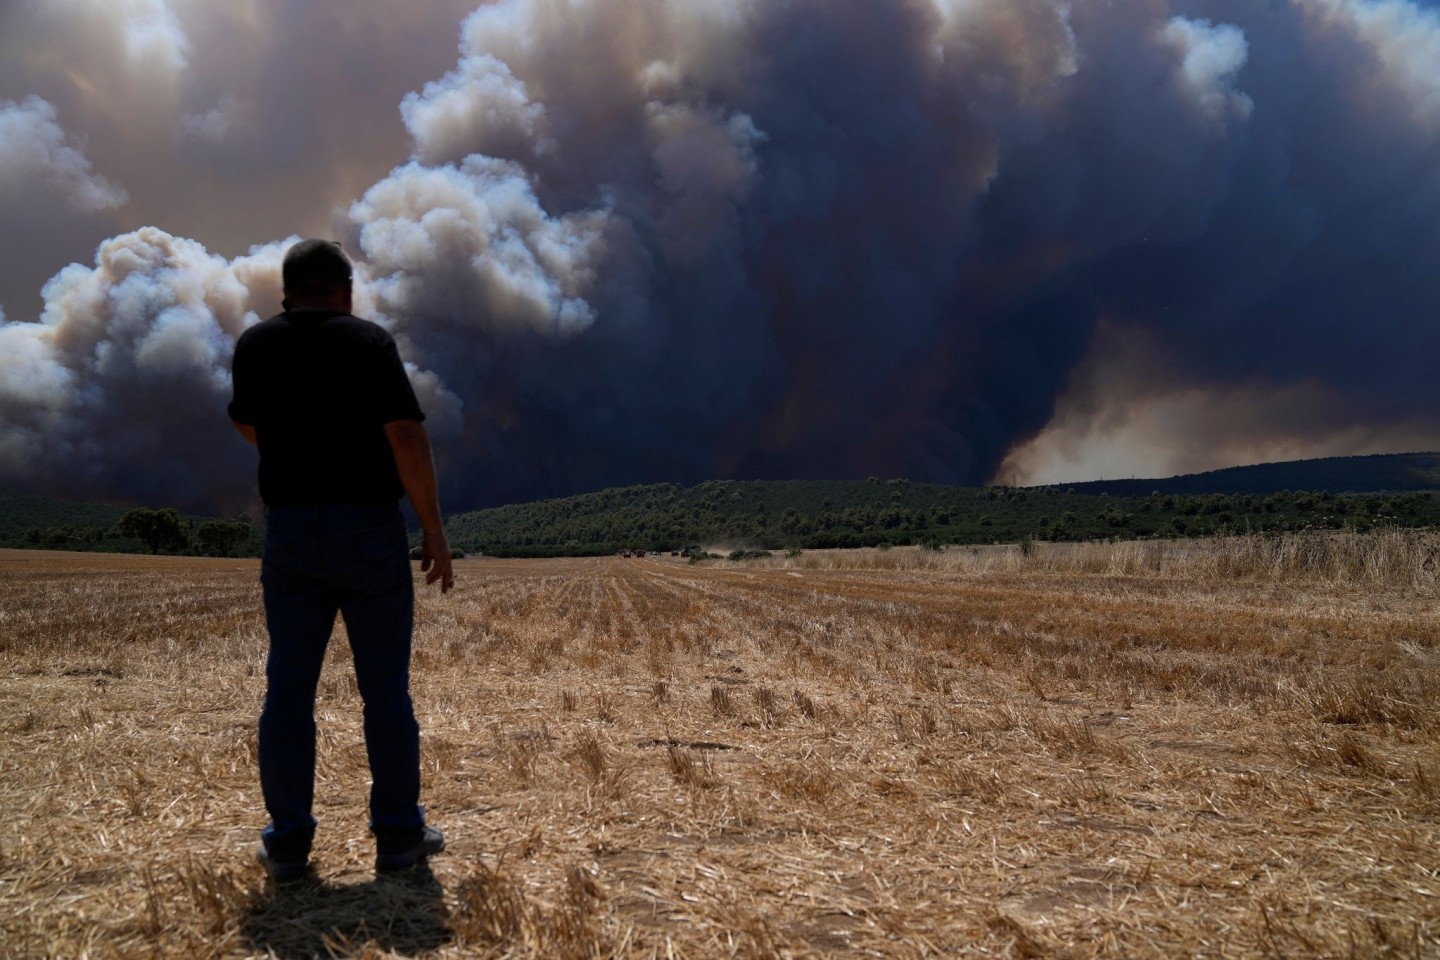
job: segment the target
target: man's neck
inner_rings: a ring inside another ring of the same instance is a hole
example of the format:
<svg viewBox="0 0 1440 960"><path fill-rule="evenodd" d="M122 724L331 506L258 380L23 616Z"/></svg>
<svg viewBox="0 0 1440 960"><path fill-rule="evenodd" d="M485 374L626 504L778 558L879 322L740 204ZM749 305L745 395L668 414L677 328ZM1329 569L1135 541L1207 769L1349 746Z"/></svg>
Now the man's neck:
<svg viewBox="0 0 1440 960"><path fill-rule="evenodd" d="M352 306L352 296L347 292L330 295L287 299L285 303L285 309L287 313L316 312L350 313Z"/></svg>

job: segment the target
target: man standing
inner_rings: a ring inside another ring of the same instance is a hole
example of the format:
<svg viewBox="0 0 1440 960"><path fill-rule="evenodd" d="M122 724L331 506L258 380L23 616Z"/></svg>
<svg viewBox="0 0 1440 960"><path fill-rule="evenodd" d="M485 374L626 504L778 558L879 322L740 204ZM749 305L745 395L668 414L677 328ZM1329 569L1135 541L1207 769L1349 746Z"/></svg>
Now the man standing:
<svg viewBox="0 0 1440 960"><path fill-rule="evenodd" d="M344 617L364 711L364 732L371 775L370 826L377 843L376 871L405 869L445 847L440 831L426 825L420 804L419 731L408 689L414 600L406 531L397 501L407 494L424 529L422 570L447 593L453 584L450 550L442 527L432 454L421 411L391 335L371 322L352 317L352 265L338 243L308 239L292 246L283 261L284 312L245 331L235 347L230 417L245 439L259 448L259 489L266 508L267 527L261 578L269 640L267 692L259 724L259 761L262 790L271 821L263 832L259 858L274 881L306 877L314 831L315 693L337 612Z"/></svg>

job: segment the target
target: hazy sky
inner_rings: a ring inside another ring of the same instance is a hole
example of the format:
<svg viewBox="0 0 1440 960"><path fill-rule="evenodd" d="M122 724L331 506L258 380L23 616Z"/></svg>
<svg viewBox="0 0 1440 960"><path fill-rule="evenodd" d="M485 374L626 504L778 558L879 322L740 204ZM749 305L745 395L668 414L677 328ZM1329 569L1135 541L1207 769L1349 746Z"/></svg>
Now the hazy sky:
<svg viewBox="0 0 1440 960"><path fill-rule="evenodd" d="M359 311L395 333L429 414L453 508L656 480L890 475L949 482L1050 481L1173 473L1269 459L1440 447L1435 318L1440 300L1440 6L1432 0L518 0L485 6L451 0L0 0L0 485L227 510L254 500L253 458L223 418L234 337L278 306L278 262L289 239L316 234L343 240L359 264Z"/></svg>

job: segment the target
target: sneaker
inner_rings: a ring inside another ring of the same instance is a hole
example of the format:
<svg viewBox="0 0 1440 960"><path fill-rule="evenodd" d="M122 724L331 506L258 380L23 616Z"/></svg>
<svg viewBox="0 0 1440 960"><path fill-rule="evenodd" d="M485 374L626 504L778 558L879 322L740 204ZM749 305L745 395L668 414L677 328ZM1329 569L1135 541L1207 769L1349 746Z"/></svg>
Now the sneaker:
<svg viewBox="0 0 1440 960"><path fill-rule="evenodd" d="M279 884L291 883L305 879L310 876L310 866L308 860L288 861L273 859L270 853L262 843L256 850L256 859L264 868L269 878Z"/></svg>
<svg viewBox="0 0 1440 960"><path fill-rule="evenodd" d="M423 827L417 839L408 846L397 849L387 849L388 844L382 844L376 858L375 867L377 872L388 872L409 869L429 856L444 850L445 844L443 834L436 828L428 825Z"/></svg>

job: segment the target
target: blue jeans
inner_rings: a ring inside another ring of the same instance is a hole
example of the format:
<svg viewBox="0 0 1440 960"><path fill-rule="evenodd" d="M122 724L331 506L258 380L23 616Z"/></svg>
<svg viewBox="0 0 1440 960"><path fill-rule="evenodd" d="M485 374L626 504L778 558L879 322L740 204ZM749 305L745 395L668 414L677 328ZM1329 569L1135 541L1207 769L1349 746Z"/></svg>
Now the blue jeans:
<svg viewBox="0 0 1440 960"><path fill-rule="evenodd" d="M419 730L408 689L414 597L406 531L398 506L328 504L311 506L279 506L269 509L261 579L270 644L266 670L268 687L259 725L259 761L262 790L271 821L262 836L273 858L293 862L307 858L317 822L312 815L315 759L314 703L319 676L337 612L345 619L358 687L364 704L364 732L372 782L370 797L371 828L382 851L406 848L417 840L425 822L420 805Z"/></svg>

